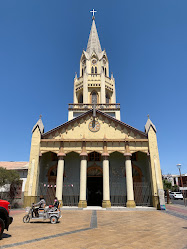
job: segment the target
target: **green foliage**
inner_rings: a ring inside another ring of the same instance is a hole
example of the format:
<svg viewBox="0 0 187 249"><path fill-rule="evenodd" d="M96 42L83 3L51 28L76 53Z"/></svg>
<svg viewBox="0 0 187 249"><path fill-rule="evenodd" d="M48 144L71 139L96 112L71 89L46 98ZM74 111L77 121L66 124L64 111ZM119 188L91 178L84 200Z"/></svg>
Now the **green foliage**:
<svg viewBox="0 0 187 249"><path fill-rule="evenodd" d="M165 179L164 178L163 183L164 190L170 190L172 187L171 181L170 183L169 181Z"/></svg>
<svg viewBox="0 0 187 249"><path fill-rule="evenodd" d="M171 191L174 192L179 192L179 186L175 184L176 185L172 186Z"/></svg>
<svg viewBox="0 0 187 249"><path fill-rule="evenodd" d="M6 184L10 184L15 183L19 181L20 177L18 172L14 170L8 170L4 168L0 167L0 187Z"/></svg>

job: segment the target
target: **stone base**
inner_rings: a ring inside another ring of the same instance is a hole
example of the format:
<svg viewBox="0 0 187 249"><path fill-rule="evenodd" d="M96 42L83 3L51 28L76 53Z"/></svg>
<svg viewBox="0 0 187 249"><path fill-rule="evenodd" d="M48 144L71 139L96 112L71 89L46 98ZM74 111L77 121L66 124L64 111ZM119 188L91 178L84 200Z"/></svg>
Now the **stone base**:
<svg viewBox="0 0 187 249"><path fill-rule="evenodd" d="M135 208L136 206L135 201L133 200L128 200L126 204L126 207L129 208Z"/></svg>
<svg viewBox="0 0 187 249"><path fill-rule="evenodd" d="M24 208L29 207L30 207L32 203L37 203L37 196L24 196Z"/></svg>
<svg viewBox="0 0 187 249"><path fill-rule="evenodd" d="M111 208L111 202L108 200L103 200L102 203L102 208Z"/></svg>
<svg viewBox="0 0 187 249"><path fill-rule="evenodd" d="M87 201L85 200L81 201L81 199L78 204L78 207L81 208L86 208L87 206Z"/></svg>
<svg viewBox="0 0 187 249"><path fill-rule="evenodd" d="M160 210L159 197L157 196L152 196L153 204L153 206L159 210Z"/></svg>

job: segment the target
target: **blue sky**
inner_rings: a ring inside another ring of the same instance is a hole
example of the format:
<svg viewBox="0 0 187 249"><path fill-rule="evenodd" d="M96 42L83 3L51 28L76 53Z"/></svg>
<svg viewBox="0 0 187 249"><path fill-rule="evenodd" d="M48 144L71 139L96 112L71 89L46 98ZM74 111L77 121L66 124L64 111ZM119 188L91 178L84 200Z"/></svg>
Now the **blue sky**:
<svg viewBox="0 0 187 249"><path fill-rule="evenodd" d="M126 123L143 131L148 115L156 126L162 173L179 173L176 164L182 163L182 173L187 173L187 134L186 130L187 118L186 110L187 104L187 16L186 12L187 6L187 0L153 0L93 1L88 1L34 0L30 1L20 0L0 0L0 7L0 113L1 117L0 128L0 161L28 161L29 157L32 128L41 114L45 129L47 131L67 121L68 103L73 103L73 80L75 72L79 72L79 63L82 50L86 48L92 20L90 10L96 8L96 23L102 48L106 50L110 65L110 72L115 73L117 102L121 104L121 120Z"/></svg>

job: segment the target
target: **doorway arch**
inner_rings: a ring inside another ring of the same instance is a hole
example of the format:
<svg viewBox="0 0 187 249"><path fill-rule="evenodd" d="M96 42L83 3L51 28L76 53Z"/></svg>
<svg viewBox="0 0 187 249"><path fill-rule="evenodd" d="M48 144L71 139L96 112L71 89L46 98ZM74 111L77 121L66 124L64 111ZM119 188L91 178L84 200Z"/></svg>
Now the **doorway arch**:
<svg viewBox="0 0 187 249"><path fill-rule="evenodd" d="M102 168L98 166L95 164L94 165L88 168L87 171L87 176L90 177L103 177L103 172Z"/></svg>

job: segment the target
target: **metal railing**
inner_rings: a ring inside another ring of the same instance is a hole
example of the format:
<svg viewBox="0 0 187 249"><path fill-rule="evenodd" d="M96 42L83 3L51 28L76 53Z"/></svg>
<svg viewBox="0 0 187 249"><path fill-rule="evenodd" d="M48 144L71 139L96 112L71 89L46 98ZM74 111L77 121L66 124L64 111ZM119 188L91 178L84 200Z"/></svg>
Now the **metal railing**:
<svg viewBox="0 0 187 249"><path fill-rule="evenodd" d="M137 207L138 206L150 206L152 205L151 200L151 188L149 183L145 182L134 182L133 186L134 190L134 199ZM126 185L117 183L115 182L111 182L110 185L110 195L111 205L114 206L126 206L127 198L127 194Z"/></svg>
<svg viewBox="0 0 187 249"><path fill-rule="evenodd" d="M134 188L134 196L135 202L137 206L152 206L151 192L151 188L150 183L146 182L136 182L133 184ZM80 183L78 182L67 182L63 184L63 194L62 198L64 207L65 206L78 206L79 198L80 187ZM127 198L127 194L126 185L114 182L110 182L110 195L111 205L114 206L126 206ZM56 194L56 185L53 183L40 183L39 186L39 195L43 195L46 201L47 205L52 204L54 200L54 198Z"/></svg>
<svg viewBox="0 0 187 249"><path fill-rule="evenodd" d="M80 183L64 182L63 187L63 197L62 195L63 205L66 206L78 206L79 196L80 189L79 184ZM53 183L55 182L49 183L50 182L44 183L43 182L39 184L39 193L37 194L44 196L44 198L46 202L47 205L49 205L53 204L54 200L54 198L56 195L56 184Z"/></svg>
<svg viewBox="0 0 187 249"><path fill-rule="evenodd" d="M120 110L120 104L118 103L112 103L110 104L95 104L95 108L99 110ZM88 104L78 103L76 104L69 104L69 108L67 109L72 110L86 110L93 109L94 104L93 106L93 104Z"/></svg>

